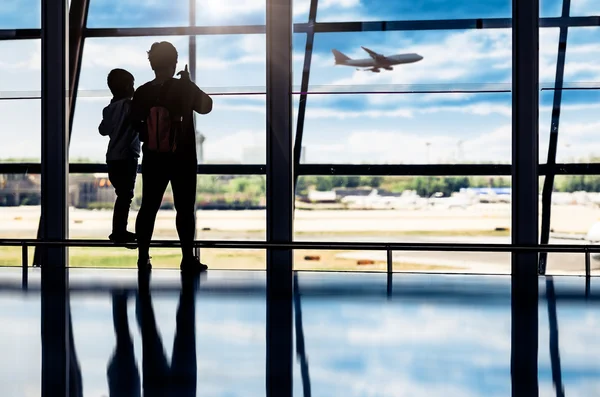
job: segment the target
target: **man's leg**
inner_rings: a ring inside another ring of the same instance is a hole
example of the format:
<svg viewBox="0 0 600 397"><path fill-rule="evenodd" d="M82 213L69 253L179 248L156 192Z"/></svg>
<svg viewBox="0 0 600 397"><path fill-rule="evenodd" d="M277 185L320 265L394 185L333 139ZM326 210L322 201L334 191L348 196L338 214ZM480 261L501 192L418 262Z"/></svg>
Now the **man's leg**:
<svg viewBox="0 0 600 397"><path fill-rule="evenodd" d="M185 397L195 397L197 386L197 360L196 345L195 322L195 300L198 277L182 277L182 288L176 318L176 329L172 356L171 373L171 395Z"/></svg>
<svg viewBox="0 0 600 397"><path fill-rule="evenodd" d="M156 321L149 290L144 289L140 289L137 302L136 312L142 338L142 344L143 392L144 397L160 397L169 396L168 391L171 379L170 372L170 367L168 363L160 334L158 332Z"/></svg>
<svg viewBox="0 0 600 397"><path fill-rule="evenodd" d="M149 248L154 228L157 213L159 211L163 196L169 180L169 176L168 171L169 165L155 158L149 158L145 156L142 162L142 203L136 221L136 233L138 244L138 263L146 263L149 258Z"/></svg>
<svg viewBox="0 0 600 397"><path fill-rule="evenodd" d="M173 192L174 204L176 212L176 224L177 230L182 246L182 251L183 261L194 261L194 255L193 245L196 225L195 220L196 203L197 165L193 162L188 161L184 162L180 162L174 169L171 180Z"/></svg>

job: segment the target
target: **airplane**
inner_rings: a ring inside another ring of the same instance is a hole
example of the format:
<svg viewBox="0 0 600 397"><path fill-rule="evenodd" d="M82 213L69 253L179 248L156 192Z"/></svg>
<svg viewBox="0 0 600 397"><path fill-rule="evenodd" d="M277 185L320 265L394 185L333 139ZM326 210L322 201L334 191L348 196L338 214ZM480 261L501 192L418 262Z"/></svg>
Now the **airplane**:
<svg viewBox="0 0 600 397"><path fill-rule="evenodd" d="M335 49L331 49L335 59L335 65L352 66L357 68L357 70L368 71L379 74L381 69L392 71L394 65L404 64L417 62L422 60L423 57L415 53L392 55L394 56L385 56L369 49L365 47L361 46L362 49L368 53L371 58L363 59L352 59L339 51ZM360 69L362 68L369 68L367 69Z"/></svg>

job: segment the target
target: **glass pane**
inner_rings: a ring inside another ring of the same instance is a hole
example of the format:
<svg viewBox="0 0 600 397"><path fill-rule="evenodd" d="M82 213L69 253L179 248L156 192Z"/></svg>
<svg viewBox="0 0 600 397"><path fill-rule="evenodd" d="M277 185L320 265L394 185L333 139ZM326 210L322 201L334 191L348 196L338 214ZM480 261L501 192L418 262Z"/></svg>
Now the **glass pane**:
<svg viewBox="0 0 600 397"><path fill-rule="evenodd" d="M266 237L266 183L264 176L226 175L199 175L197 185L197 240L241 240L264 241ZM114 190L106 174L72 174L69 187L71 201L69 235L75 239L107 239L111 232L114 201L116 197ZM130 268L136 266L137 251L133 250L104 248L70 248L70 267L101 267ZM266 258L264 250L208 249L203 249L201 253L202 259L213 269L265 269ZM175 224L175 216L172 189L168 186L156 221L153 238L161 240L178 240ZM153 266L157 268L177 268L181 259L180 250L176 248L153 249ZM141 203L142 191L142 177L138 174L134 191L134 197L128 219L129 230L134 231L137 214Z"/></svg>
<svg viewBox="0 0 600 397"><path fill-rule="evenodd" d="M550 238L549 244L598 244L600 240L600 175L557 175L554 181L554 187L551 199ZM563 254L549 254L547 274L556 274L583 275L585 271L585 255L565 253ZM591 268L595 273L600 267L600 255L593 253L591 257ZM543 186L543 178L541 178L540 187Z"/></svg>
<svg viewBox="0 0 600 397"><path fill-rule="evenodd" d="M88 20L88 27L93 28L147 27L156 27L189 26L189 1L170 1L162 0L141 2L129 0L91 0L90 4Z"/></svg>
<svg viewBox="0 0 600 397"><path fill-rule="evenodd" d="M562 12L562 8L563 0L540 0L540 17L556 17L560 16ZM570 2L574 4L576 0Z"/></svg>
<svg viewBox="0 0 600 397"><path fill-rule="evenodd" d="M308 35L304 34L297 33L293 35L293 60L292 64L293 70L293 86L299 89L301 84L304 65L307 36ZM311 60L311 66L312 64L312 58Z"/></svg>
<svg viewBox="0 0 600 397"><path fill-rule="evenodd" d="M18 40L12 41L0 41L0 50L3 55L0 61L0 69L2 72L2 79L0 79L0 98L12 98L25 96L29 97L34 96L40 97L41 81L41 40Z"/></svg>
<svg viewBox="0 0 600 397"><path fill-rule="evenodd" d="M600 28L596 27L588 27L586 28L570 28L568 32L568 37L565 64L565 82L570 83L600 83L600 55L595 50L597 44L600 39Z"/></svg>
<svg viewBox="0 0 600 397"><path fill-rule="evenodd" d="M558 136L557 162L570 163L577 163L600 162L600 146L598 142L598 129L600 125L597 115L600 108L600 91L595 90L591 91L564 91L562 99L560 121ZM543 134L548 134L550 129L546 128Z"/></svg>
<svg viewBox="0 0 600 397"><path fill-rule="evenodd" d="M245 35L220 35L196 36L197 50L197 69L196 82L210 92L210 88L217 87L222 90L226 88L229 93L256 91L264 92L264 87L266 83L266 36L262 34L249 34Z"/></svg>
<svg viewBox="0 0 600 397"><path fill-rule="evenodd" d="M0 147L0 162L4 163L9 162L30 162L39 163L41 156L41 104L40 100L0 100L0 127L3 131L0 135L3 139L3 143Z"/></svg>
<svg viewBox="0 0 600 397"><path fill-rule="evenodd" d="M322 95L308 94L303 143L303 160L308 163L395 164L470 163L511 163L511 97L509 93L491 94L426 94Z"/></svg>
<svg viewBox="0 0 600 397"><path fill-rule="evenodd" d="M40 28L41 24L41 0L4 0L0 8L0 25L2 29L15 29Z"/></svg>
<svg viewBox="0 0 600 397"><path fill-rule="evenodd" d="M553 88L556 75L556 70L558 53L559 29L551 28L540 29L540 34L539 49L540 53L539 74L539 81L543 88Z"/></svg>
<svg viewBox="0 0 600 397"><path fill-rule="evenodd" d="M503 87L511 82L512 33L510 29L476 30L464 31L369 32L337 33L322 33L316 34L311 71L311 85L325 85L349 87L359 86L364 89L369 86L406 84L415 85L419 88L439 91L449 89L451 84L477 89L491 88L482 84L495 84L494 88ZM390 56L398 54L417 54L424 58L416 62L394 65L392 70L379 69L379 73L371 73L365 66L356 71L356 66L335 65L332 49L335 49L353 60L371 60L369 54L360 47L365 47L381 55ZM303 52L303 48L295 47L295 51ZM450 54L462 54L458 58Z"/></svg>
<svg viewBox="0 0 600 397"><path fill-rule="evenodd" d="M197 24L201 26L210 25L258 25L266 23L266 0L222 0L218 1L208 0L196 0L196 18Z"/></svg>
<svg viewBox="0 0 600 397"><path fill-rule="evenodd" d="M571 16L596 16L600 14L600 3L595 1L585 0L571 0Z"/></svg>
<svg viewBox="0 0 600 397"><path fill-rule="evenodd" d="M377 241L415 243L491 243L510 244L511 212L511 176L497 177L468 176L450 177L439 176L373 177L305 176L298 179L294 228L296 240L312 241L361 242ZM494 273L510 273L510 253L421 252L394 252L394 270ZM382 270L386 260L386 252L339 251L297 251L295 264L301 269L327 269L365 271Z"/></svg>
<svg viewBox="0 0 600 397"><path fill-rule="evenodd" d="M265 108L266 104L264 95L258 96L213 96L213 111L206 117L197 119L197 127L205 138L203 151L204 155L204 163L253 164L266 164L266 144L265 131L266 127Z"/></svg>
<svg viewBox="0 0 600 397"><path fill-rule="evenodd" d="M39 174L0 174L0 238L7 239L33 239L37 238L40 214L41 188L41 179ZM22 263L22 247L0 247L0 266L19 267ZM29 264L32 265L34 249L32 246L29 250Z"/></svg>
<svg viewBox="0 0 600 397"><path fill-rule="evenodd" d="M41 44L39 40L25 40L21 41L0 41L0 50L4 55L0 63L0 67L3 77L0 81L0 126L3 143L0 148L0 162L39 162L41 154L41 103L39 99L41 87Z"/></svg>
<svg viewBox="0 0 600 397"><path fill-rule="evenodd" d="M421 0L417 2L397 1L392 2L377 0L360 1L356 0L333 0L329 1L319 1L317 16L318 21L368 21L391 20L423 20L469 18L511 18L511 2L507 0L497 0L482 2L472 1L452 2L437 0ZM299 17L304 15L304 22L307 18L310 0L297 0L294 11Z"/></svg>

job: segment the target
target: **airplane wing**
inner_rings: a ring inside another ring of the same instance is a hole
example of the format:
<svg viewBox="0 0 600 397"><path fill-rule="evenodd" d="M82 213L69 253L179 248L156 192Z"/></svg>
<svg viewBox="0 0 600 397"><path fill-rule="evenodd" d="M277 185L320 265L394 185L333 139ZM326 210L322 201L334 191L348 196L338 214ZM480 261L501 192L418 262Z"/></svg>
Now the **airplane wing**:
<svg viewBox="0 0 600 397"><path fill-rule="evenodd" d="M384 58L385 58L385 56L381 54L376 53L376 52L369 49L363 46L360 47L370 55L374 60L378 60Z"/></svg>

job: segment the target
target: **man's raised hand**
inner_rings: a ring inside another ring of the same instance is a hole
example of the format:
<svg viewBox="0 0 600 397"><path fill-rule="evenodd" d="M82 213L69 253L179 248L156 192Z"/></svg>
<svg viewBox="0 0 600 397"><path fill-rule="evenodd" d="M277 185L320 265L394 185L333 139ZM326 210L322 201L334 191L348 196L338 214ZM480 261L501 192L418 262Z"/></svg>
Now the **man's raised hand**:
<svg viewBox="0 0 600 397"><path fill-rule="evenodd" d="M180 76L181 80L186 80L191 81L190 74L188 68L188 66L187 63L184 70L177 73L178 76Z"/></svg>

